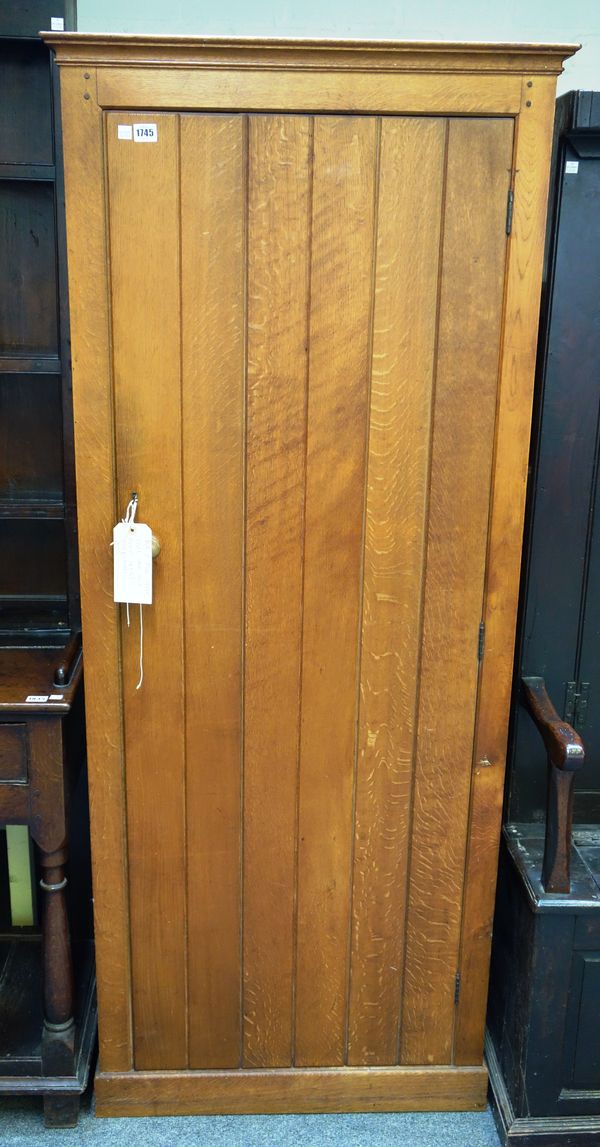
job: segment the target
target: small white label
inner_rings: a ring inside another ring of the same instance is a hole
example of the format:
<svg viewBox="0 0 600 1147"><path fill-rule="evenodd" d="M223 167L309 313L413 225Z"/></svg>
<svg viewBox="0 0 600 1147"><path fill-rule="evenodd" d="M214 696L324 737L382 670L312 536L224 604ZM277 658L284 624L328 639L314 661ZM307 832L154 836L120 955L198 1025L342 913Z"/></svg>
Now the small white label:
<svg viewBox="0 0 600 1147"><path fill-rule="evenodd" d="M157 142L158 138L157 123L152 123L140 124L133 124L133 138L135 142Z"/></svg>
<svg viewBox="0 0 600 1147"><path fill-rule="evenodd" d="M127 125L119 124L117 127L117 138L123 140L132 140L133 136L133 128L131 125Z"/></svg>
<svg viewBox="0 0 600 1147"><path fill-rule="evenodd" d="M148 525L140 523L128 524L120 521L113 530L114 572L114 601L132 604L152 604L152 531Z"/></svg>
<svg viewBox="0 0 600 1147"><path fill-rule="evenodd" d="M60 17L50 17L50 27L52 31L64 31L64 18Z"/></svg>
<svg viewBox="0 0 600 1147"><path fill-rule="evenodd" d="M571 160L567 160L565 164L565 174L578 174L579 162L577 161Z"/></svg>
<svg viewBox="0 0 600 1147"><path fill-rule="evenodd" d="M27 703L46 703L49 699L49 695L28 695L25 699Z"/></svg>
<svg viewBox="0 0 600 1147"><path fill-rule="evenodd" d="M54 694L53 695L49 695L49 701L64 701L64 695Z"/></svg>

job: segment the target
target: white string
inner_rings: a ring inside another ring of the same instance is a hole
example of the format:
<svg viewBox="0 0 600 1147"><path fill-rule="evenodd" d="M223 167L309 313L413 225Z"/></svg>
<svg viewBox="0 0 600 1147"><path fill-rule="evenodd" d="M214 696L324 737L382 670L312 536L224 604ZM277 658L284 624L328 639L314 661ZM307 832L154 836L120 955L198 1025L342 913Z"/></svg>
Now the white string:
<svg viewBox="0 0 600 1147"><path fill-rule="evenodd" d="M135 497L130 500L127 506L125 516L123 519L124 523L132 528L134 523L137 510L138 499Z"/></svg>
<svg viewBox="0 0 600 1147"><path fill-rule="evenodd" d="M140 658L139 662L140 668L140 677L135 690L139 690L142 684L144 675L143 666L143 608L141 602L139 606L140 612Z"/></svg>

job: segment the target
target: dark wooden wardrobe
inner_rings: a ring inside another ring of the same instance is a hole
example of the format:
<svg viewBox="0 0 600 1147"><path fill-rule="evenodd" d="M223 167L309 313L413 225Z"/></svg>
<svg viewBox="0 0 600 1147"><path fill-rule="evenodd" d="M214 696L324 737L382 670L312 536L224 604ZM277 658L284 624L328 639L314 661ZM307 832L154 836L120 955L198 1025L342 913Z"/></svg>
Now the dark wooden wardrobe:
<svg viewBox="0 0 600 1147"><path fill-rule="evenodd" d="M488 1057L501 1128L510 1143L531 1147L567 1143L587 1147L600 1142L600 803L600 507L599 498L600 424L600 92L571 92L558 99L547 240L522 587L506 810L494 935L490 1000ZM546 746L522 703L521 678L543 677L565 743L574 744L573 730L582 740L586 758L574 774L573 833L564 843L570 860L570 887L556 893L542 880L545 822L553 813L547 802Z"/></svg>

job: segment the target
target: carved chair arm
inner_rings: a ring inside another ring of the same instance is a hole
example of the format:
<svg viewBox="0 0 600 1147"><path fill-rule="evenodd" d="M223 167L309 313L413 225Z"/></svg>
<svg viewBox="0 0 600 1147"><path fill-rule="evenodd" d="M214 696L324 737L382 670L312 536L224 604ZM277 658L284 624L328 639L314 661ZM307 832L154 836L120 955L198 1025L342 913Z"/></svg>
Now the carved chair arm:
<svg viewBox="0 0 600 1147"><path fill-rule="evenodd" d="M572 812L574 775L584 764L585 752L582 740L574 729L559 717L548 694L543 677L527 677L522 679L523 699L546 747L548 759L548 788L545 842L542 877L543 888L550 893L568 893L570 889L570 864L572 844Z"/></svg>
<svg viewBox="0 0 600 1147"><path fill-rule="evenodd" d="M580 736L571 726L560 718L547 692L543 677L527 677L522 679L523 694L528 709L541 735L547 750L549 761L557 769L572 772L576 771L583 766L585 758L584 746Z"/></svg>

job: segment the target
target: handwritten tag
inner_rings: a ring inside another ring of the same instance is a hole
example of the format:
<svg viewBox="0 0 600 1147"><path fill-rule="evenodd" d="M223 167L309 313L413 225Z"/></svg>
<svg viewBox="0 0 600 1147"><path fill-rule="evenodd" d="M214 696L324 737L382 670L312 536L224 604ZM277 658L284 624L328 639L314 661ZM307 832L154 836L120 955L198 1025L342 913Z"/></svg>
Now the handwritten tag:
<svg viewBox="0 0 600 1147"><path fill-rule="evenodd" d="M114 577L114 601L132 604L152 604L152 530L147 524L120 522L113 528Z"/></svg>

